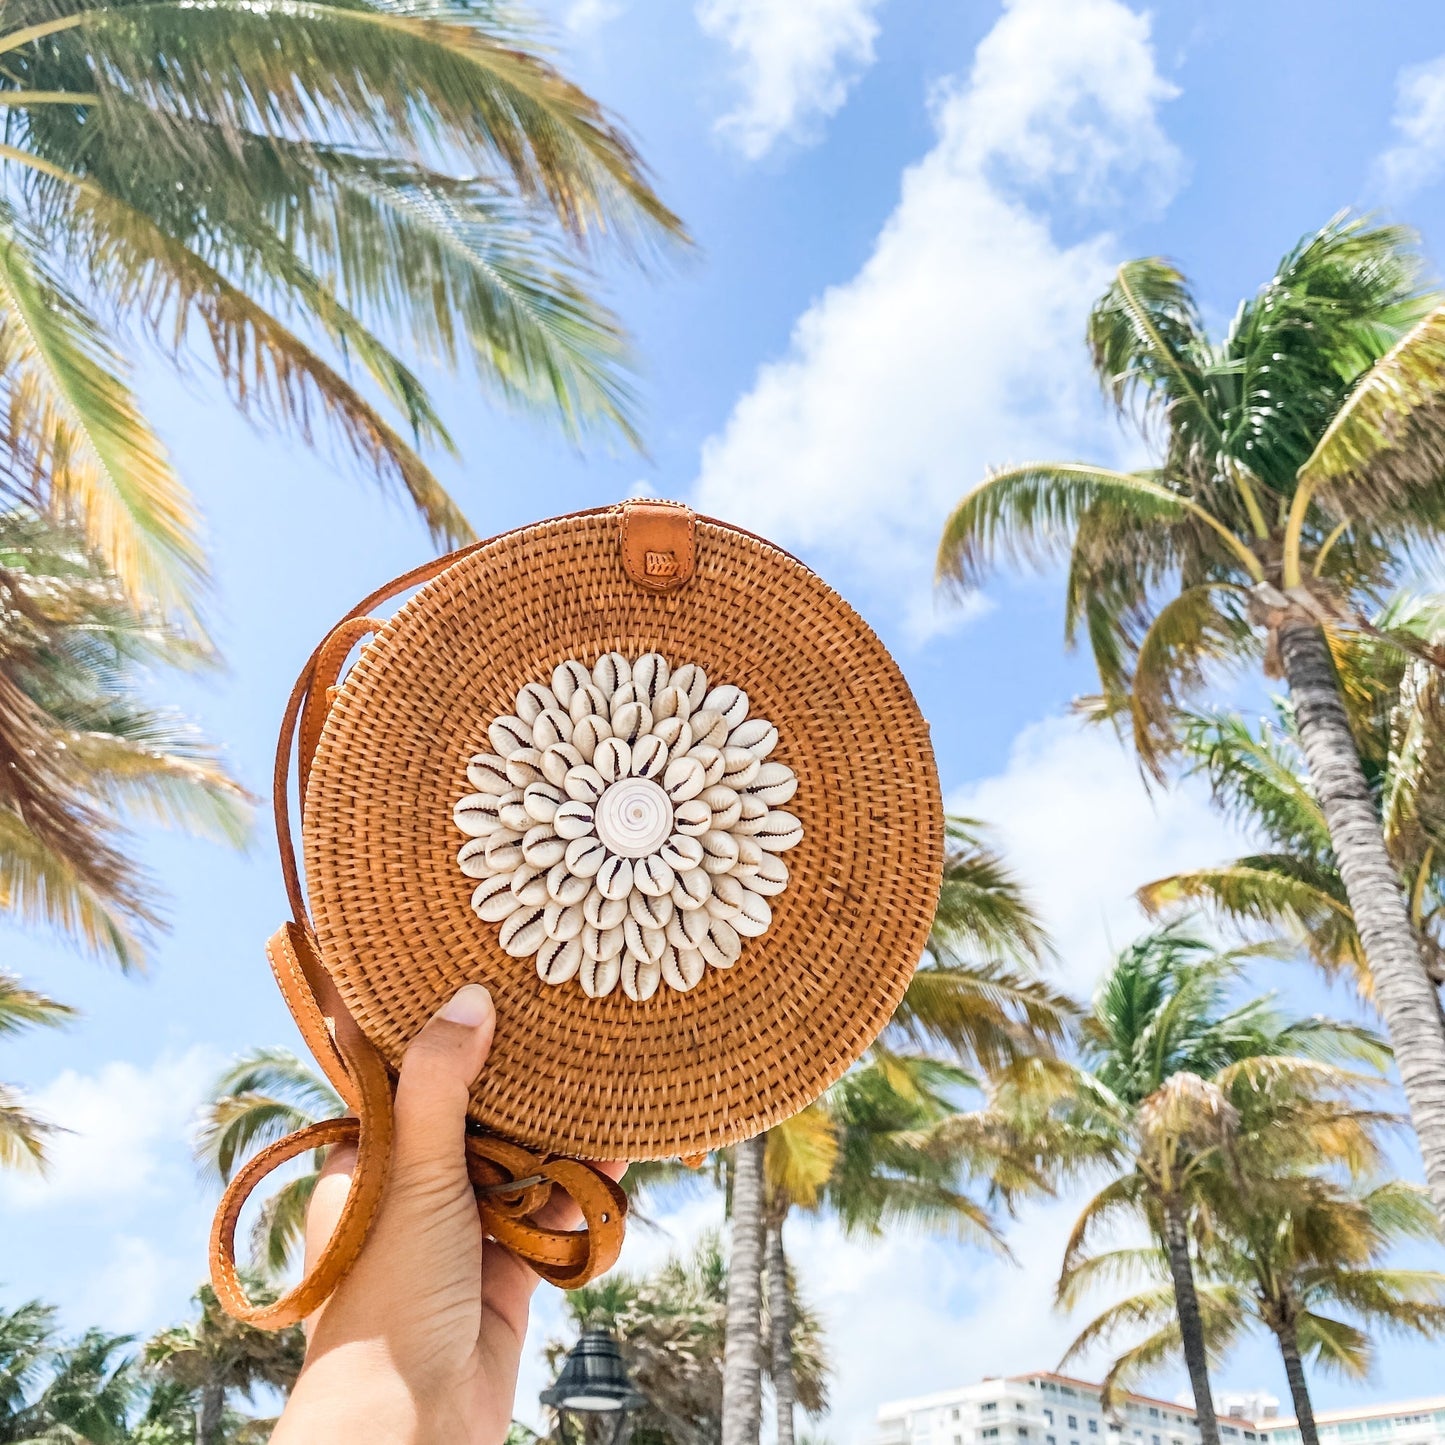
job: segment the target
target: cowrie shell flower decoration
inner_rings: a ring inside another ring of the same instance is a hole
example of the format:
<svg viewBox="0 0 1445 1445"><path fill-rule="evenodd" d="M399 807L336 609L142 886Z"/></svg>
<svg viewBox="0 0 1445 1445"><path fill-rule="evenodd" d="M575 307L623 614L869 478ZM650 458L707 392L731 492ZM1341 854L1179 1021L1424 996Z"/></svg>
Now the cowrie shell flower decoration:
<svg viewBox="0 0 1445 1445"><path fill-rule="evenodd" d="M663 982L678 992L693 988L709 968L732 968L748 939L763 935L773 920L770 903L788 884L782 854L802 840L802 823L783 807L798 789L793 770L770 758L780 739L774 724L749 715L748 695L733 684L712 685L701 668L691 662L675 668L655 651L632 660L610 651L591 668L573 658L558 664L548 683L529 682L517 693L514 713L496 717L487 730L492 750L472 756L466 771L475 792L457 801L452 818L466 838L456 858L463 874L476 881L471 906L481 920L498 926L501 945L511 957L534 957L540 979L555 986L577 980L588 997L603 998L618 988L638 1003L651 998Z"/></svg>

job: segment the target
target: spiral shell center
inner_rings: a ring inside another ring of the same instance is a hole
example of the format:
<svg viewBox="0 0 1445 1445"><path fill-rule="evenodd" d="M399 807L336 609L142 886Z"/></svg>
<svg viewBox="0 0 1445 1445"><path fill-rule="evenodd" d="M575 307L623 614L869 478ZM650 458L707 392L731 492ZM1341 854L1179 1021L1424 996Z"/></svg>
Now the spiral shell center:
<svg viewBox="0 0 1445 1445"><path fill-rule="evenodd" d="M674 826L673 807L665 792L657 783L645 778L630 777L612 784L603 794L595 808L595 827L597 836L612 853L625 858L641 858L655 853L670 836Z"/></svg>

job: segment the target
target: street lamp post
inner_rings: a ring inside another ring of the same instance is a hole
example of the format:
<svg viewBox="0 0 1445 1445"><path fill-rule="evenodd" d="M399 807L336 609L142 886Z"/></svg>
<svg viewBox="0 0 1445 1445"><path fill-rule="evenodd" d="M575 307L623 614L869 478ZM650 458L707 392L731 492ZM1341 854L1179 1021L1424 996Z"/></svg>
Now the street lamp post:
<svg viewBox="0 0 1445 1445"><path fill-rule="evenodd" d="M563 1445L574 1445L578 1439L590 1445L625 1445L628 1416L646 1404L646 1398L631 1384L615 1336L605 1328L595 1326L584 1329L566 1358L555 1384L540 1393L541 1402L557 1411L558 1435ZM574 1440L569 1442L566 1425L568 1416L574 1417Z"/></svg>

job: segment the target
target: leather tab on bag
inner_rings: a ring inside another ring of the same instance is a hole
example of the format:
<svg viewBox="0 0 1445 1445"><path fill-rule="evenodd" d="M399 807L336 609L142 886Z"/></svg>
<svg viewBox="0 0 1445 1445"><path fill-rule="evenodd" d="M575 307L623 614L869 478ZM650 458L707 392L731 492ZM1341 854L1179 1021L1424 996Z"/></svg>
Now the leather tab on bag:
<svg viewBox="0 0 1445 1445"><path fill-rule="evenodd" d="M625 502L622 507L622 558L624 569L634 583L649 591L662 593L678 589L692 577L695 565L695 514L682 503L647 500Z"/></svg>

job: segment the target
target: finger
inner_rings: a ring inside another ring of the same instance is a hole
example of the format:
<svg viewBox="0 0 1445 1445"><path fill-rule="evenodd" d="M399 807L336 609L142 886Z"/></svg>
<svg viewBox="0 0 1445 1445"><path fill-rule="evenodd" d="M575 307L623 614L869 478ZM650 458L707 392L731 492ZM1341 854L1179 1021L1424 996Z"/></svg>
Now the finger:
<svg viewBox="0 0 1445 1445"><path fill-rule="evenodd" d="M496 1018L489 992L477 983L462 987L421 1030L403 1056L395 1098L396 1130L394 1160L399 1176L418 1172L435 1181L466 1181L464 1139L470 1087L482 1069L492 1042Z"/></svg>

